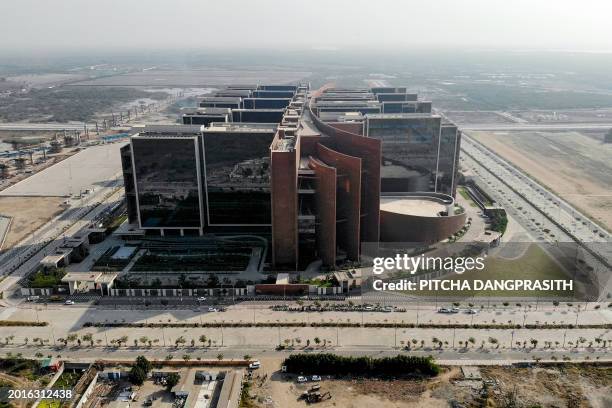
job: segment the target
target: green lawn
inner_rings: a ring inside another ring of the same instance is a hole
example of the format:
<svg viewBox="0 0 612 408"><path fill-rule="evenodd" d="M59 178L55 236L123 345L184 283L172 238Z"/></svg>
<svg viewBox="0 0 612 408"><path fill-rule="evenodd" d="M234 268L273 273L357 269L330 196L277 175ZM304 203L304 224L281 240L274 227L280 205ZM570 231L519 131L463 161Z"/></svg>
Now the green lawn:
<svg viewBox="0 0 612 408"><path fill-rule="evenodd" d="M525 253L520 258L509 260L491 257L486 260L484 271L467 271L459 277L450 280L467 280L471 282L475 280L520 280L524 279L533 280L560 279L569 279L560 266L537 244L531 244ZM494 291L416 291L411 293L423 296L454 297L462 296L469 297L484 297L488 296L499 297L567 297L572 296L573 292L563 291Z"/></svg>
<svg viewBox="0 0 612 408"><path fill-rule="evenodd" d="M59 400L41 400L41 401L38 406L40 408L60 408L61 406L61 401Z"/></svg>

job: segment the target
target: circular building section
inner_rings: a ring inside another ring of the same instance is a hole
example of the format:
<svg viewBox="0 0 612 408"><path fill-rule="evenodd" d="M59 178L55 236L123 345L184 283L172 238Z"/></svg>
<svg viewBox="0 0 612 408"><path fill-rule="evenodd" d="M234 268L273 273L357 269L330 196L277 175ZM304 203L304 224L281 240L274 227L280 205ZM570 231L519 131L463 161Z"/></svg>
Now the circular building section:
<svg viewBox="0 0 612 408"><path fill-rule="evenodd" d="M461 229L465 223L466 219L465 211L455 215L454 199L450 196L438 193L395 193L381 196L380 203L381 242L434 243L444 240Z"/></svg>

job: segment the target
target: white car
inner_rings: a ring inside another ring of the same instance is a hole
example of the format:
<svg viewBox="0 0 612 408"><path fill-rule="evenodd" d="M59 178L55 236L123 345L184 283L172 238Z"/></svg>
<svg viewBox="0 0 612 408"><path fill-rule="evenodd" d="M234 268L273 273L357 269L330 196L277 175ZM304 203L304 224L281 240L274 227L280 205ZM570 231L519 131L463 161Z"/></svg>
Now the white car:
<svg viewBox="0 0 612 408"><path fill-rule="evenodd" d="M29 296L27 297L27 301L32 302L38 301L41 298L38 296L32 295L34 296Z"/></svg>
<svg viewBox="0 0 612 408"><path fill-rule="evenodd" d="M251 370L257 369L261 367L261 365L260 361L257 360L249 364L249 369L253 369Z"/></svg>
<svg viewBox="0 0 612 408"><path fill-rule="evenodd" d="M303 383L307 382L307 377L303 376L298 376L297 378L297 382L299 383Z"/></svg>
<svg viewBox="0 0 612 408"><path fill-rule="evenodd" d="M198 297L197 300L199 302L203 302L207 300L207 298L205 297Z"/></svg>
<svg viewBox="0 0 612 408"><path fill-rule="evenodd" d="M471 308L469 309L467 309L466 312L467 314L471 314L473 315L478 313L478 310Z"/></svg>
<svg viewBox="0 0 612 408"><path fill-rule="evenodd" d="M312 381L321 381L321 377L318 375L312 375L311 378Z"/></svg>
<svg viewBox="0 0 612 408"><path fill-rule="evenodd" d="M213 307L209 307L208 310L210 312L217 312L217 309Z"/></svg>
<svg viewBox="0 0 612 408"><path fill-rule="evenodd" d="M63 303L66 305L74 305L75 303L75 302L71 300L67 300Z"/></svg>

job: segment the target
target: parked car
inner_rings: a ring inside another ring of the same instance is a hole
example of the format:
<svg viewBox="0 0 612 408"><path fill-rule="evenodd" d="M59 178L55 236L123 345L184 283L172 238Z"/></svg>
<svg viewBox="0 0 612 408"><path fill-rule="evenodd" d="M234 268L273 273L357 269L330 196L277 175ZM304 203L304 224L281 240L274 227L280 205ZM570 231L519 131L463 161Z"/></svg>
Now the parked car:
<svg viewBox="0 0 612 408"><path fill-rule="evenodd" d="M321 377L318 375L312 375L311 378L312 381L321 381Z"/></svg>
<svg viewBox="0 0 612 408"><path fill-rule="evenodd" d="M299 383L303 383L307 382L307 377L303 376L298 376L297 378L297 382Z"/></svg>
<svg viewBox="0 0 612 408"><path fill-rule="evenodd" d="M32 302L38 301L40 298L40 296L32 295L34 296L29 296L27 297L27 301Z"/></svg>
<svg viewBox="0 0 612 408"><path fill-rule="evenodd" d="M198 297L197 300L199 302L203 302L207 300L207 298L205 297Z"/></svg>
<svg viewBox="0 0 612 408"><path fill-rule="evenodd" d="M260 368L261 364L259 360L257 360L249 364L249 369L253 369L252 370Z"/></svg>
<svg viewBox="0 0 612 408"><path fill-rule="evenodd" d="M470 308L466 310L467 315L468 314L472 314L473 315L478 313L478 310L476 309Z"/></svg>
<svg viewBox="0 0 612 408"><path fill-rule="evenodd" d="M451 309L447 308L443 308L445 307L438 309L438 313L452 313Z"/></svg>
<svg viewBox="0 0 612 408"><path fill-rule="evenodd" d="M67 300L63 303L66 305L74 305L75 303L75 302L71 300Z"/></svg>
<svg viewBox="0 0 612 408"><path fill-rule="evenodd" d="M217 312L217 309L213 307L209 307L208 310L210 312Z"/></svg>

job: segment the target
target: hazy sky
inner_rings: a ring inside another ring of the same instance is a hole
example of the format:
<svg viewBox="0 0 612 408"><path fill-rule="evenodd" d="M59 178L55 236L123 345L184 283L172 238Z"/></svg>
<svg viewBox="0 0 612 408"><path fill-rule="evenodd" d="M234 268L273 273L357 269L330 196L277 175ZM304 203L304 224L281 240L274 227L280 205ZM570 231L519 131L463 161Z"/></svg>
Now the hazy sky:
<svg viewBox="0 0 612 408"><path fill-rule="evenodd" d="M391 48L456 47L498 49L612 50L612 1L604 0L310 0L0 0L0 49L41 49L57 48L94 50L98 49L143 47L151 49L184 48L223 48L229 46L243 48L272 48L282 46L297 48L346 48L369 47Z"/></svg>

